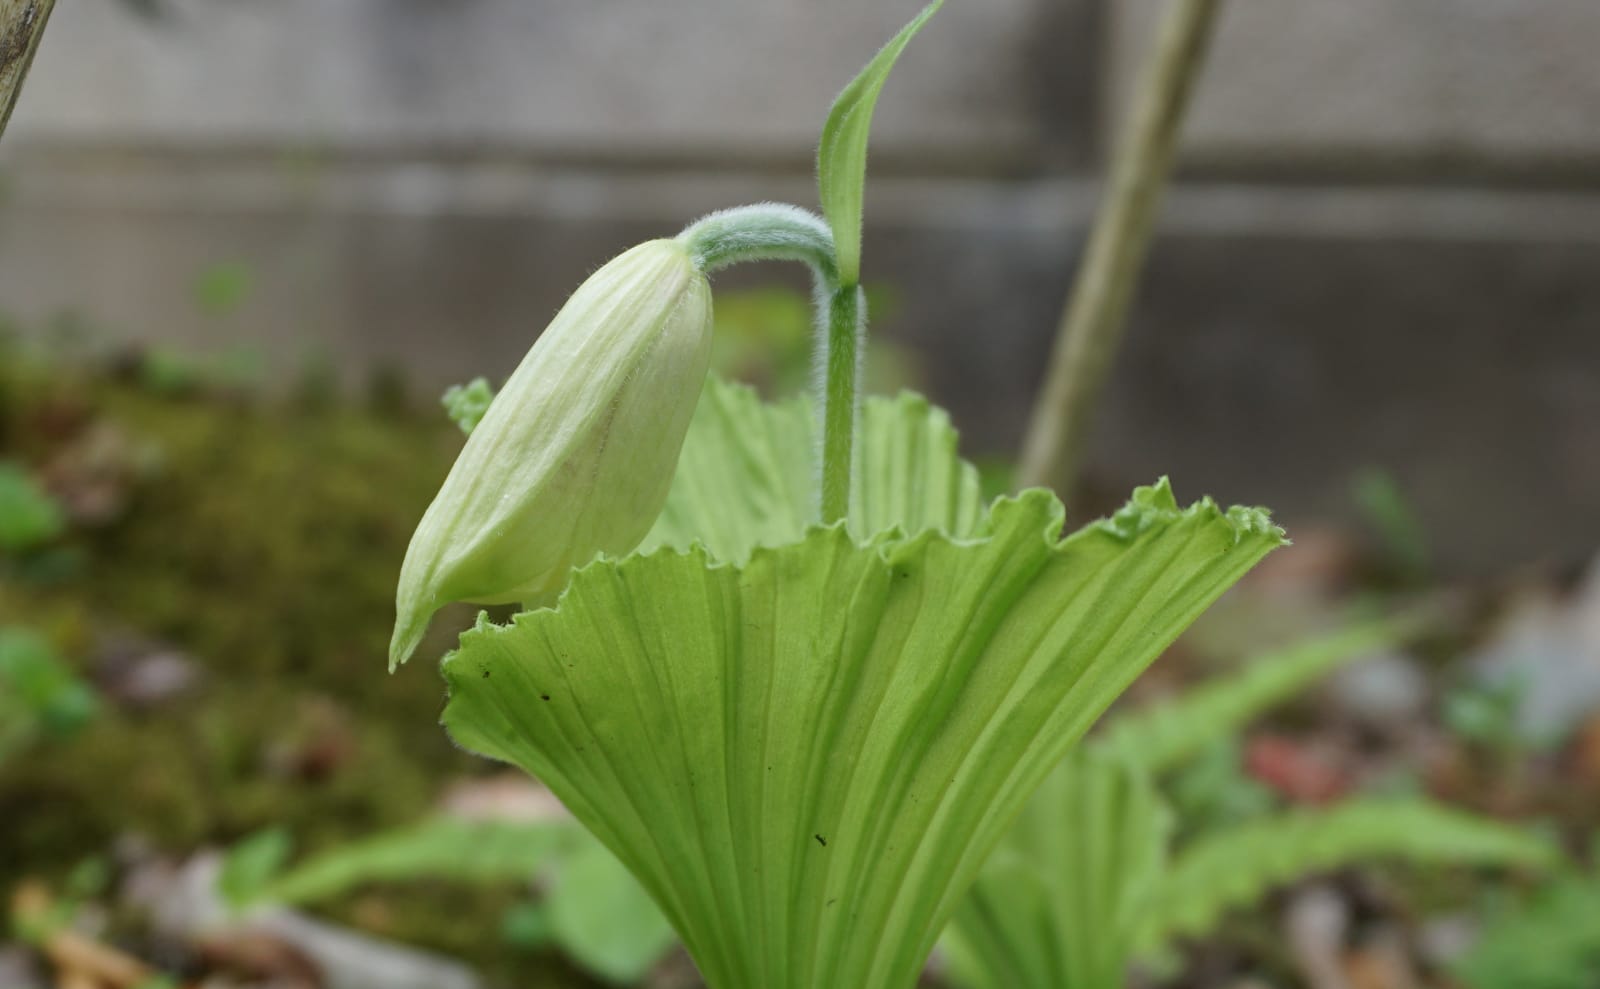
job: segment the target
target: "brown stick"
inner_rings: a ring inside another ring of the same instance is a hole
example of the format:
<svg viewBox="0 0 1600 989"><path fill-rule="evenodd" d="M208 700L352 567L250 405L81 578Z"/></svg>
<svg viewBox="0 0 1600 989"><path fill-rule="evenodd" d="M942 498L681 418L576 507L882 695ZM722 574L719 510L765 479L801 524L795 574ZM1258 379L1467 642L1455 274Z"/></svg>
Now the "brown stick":
<svg viewBox="0 0 1600 989"><path fill-rule="evenodd" d="M60 971L64 979L69 976L115 989L134 989L157 975L153 968L117 949L71 931L60 931L51 935L43 946L43 951Z"/></svg>
<svg viewBox="0 0 1600 989"><path fill-rule="evenodd" d="M11 912L20 929L28 932L27 939L35 942L57 971L59 989L135 989L158 974L152 967L118 949L63 927L57 927L50 915L54 901L47 888L35 881L25 881L18 886L11 899Z"/></svg>
<svg viewBox="0 0 1600 989"><path fill-rule="evenodd" d="M1019 487L1051 486L1067 498L1081 463L1095 405L1113 363L1136 282L1146 256L1158 206L1170 172L1181 124L1210 40L1221 0L1173 0L1162 24L1154 56L1143 73L1134 100L1133 116L1111 164L1106 202L1095 225L1068 304L1062 316L1043 389L1035 404L1019 467Z"/></svg>
<svg viewBox="0 0 1600 989"><path fill-rule="evenodd" d="M56 989L105 989L101 984L89 976L73 972L67 972L58 977Z"/></svg>
<svg viewBox="0 0 1600 989"><path fill-rule="evenodd" d="M4 132L56 0L0 0L0 135Z"/></svg>

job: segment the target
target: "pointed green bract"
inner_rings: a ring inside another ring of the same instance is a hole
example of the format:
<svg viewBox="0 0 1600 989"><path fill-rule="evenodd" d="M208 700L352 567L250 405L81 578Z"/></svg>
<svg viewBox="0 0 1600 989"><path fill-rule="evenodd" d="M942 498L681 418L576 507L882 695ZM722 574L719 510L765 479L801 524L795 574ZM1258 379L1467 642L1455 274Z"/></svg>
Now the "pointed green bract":
<svg viewBox="0 0 1600 989"><path fill-rule="evenodd" d="M1143 928L1143 916L1160 881L1172 828L1171 815L1146 775L1088 746L1075 751L1049 775L983 869L953 917L944 943L957 984L975 989L1093 989L1124 985L1127 961ZM1041 877L1070 877L1070 881L1041 881Z"/></svg>
<svg viewBox="0 0 1600 989"><path fill-rule="evenodd" d="M601 561L577 572L557 608L523 613L504 627L481 621L443 665L451 696L443 720L458 743L536 774L638 876L672 921L713 989L807 989L910 986L963 889L1032 789L1105 708L1195 616L1283 538L1259 512L1221 512L1208 501L1181 511L1164 483L1138 491L1129 511L1060 540L1062 507L1044 490L997 502L976 538L957 540L935 530L859 543L842 527L812 528L796 543L755 549L741 565L717 564L701 547Z"/></svg>
<svg viewBox="0 0 1600 989"><path fill-rule="evenodd" d="M718 561L743 562L754 548L796 542L817 518L814 494L816 419L811 403L803 396L764 404L750 387L712 379L696 409L664 509L642 545L646 551L662 545L685 549L698 542ZM960 538L976 534L984 516L978 472L957 454L957 434L946 413L918 395L904 391L895 398L870 397L863 403L856 430L856 468L852 473L850 532L862 540L896 529L906 536L932 529Z"/></svg>
<svg viewBox="0 0 1600 989"><path fill-rule="evenodd" d="M818 180L822 211L832 229L840 279L845 287L858 284L861 252L863 198L869 130L875 104L889 73L909 41L942 5L943 0L935 0L885 46L835 100L824 126L818 152Z"/></svg>

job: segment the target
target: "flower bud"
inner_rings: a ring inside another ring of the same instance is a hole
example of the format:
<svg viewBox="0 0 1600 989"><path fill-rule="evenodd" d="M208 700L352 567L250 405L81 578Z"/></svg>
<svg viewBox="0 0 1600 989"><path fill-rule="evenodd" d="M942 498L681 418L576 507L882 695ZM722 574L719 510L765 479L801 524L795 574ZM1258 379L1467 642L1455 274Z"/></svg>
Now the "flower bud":
<svg viewBox="0 0 1600 989"><path fill-rule="evenodd" d="M413 537L401 571L397 597L397 621L390 652L391 669L410 656L435 610L455 600L487 604L548 601L566 584L570 571L601 554L620 555L635 548L663 508L687 429L709 368L712 300L707 280L678 241L654 240L633 248L606 264L579 287L541 335L477 425Z"/></svg>

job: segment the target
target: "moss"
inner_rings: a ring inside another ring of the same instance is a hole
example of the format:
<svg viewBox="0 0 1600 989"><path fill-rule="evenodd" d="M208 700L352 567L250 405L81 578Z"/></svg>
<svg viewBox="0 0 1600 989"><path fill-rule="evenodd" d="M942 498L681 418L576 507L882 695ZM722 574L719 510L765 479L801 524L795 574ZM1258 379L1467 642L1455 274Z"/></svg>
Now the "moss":
<svg viewBox="0 0 1600 989"><path fill-rule="evenodd" d="M108 522L78 526L54 548L79 560L72 572L51 582L0 577L0 622L38 627L93 678L108 640L130 636L179 650L200 669L196 687L147 709L107 702L104 714L71 742L39 747L0 768L0 890L25 874L59 876L132 833L175 855L230 842L267 825L285 826L305 853L415 820L433 806L445 782L494 767L454 750L436 724L444 695L441 681L427 669L384 672L396 574L412 529L460 446L460 433L448 421L346 407L293 408L211 391L156 392L104 374L28 372L15 364L0 370L0 452L40 468L61 458L95 425L109 423L130 443L155 452L139 475L125 478L122 509ZM524 985L574 985L569 978L528 976L529 963L496 946L502 891L429 892L426 898L367 894L329 908L351 922L389 916L378 932L468 955ZM440 620L433 646L449 641L448 620Z"/></svg>

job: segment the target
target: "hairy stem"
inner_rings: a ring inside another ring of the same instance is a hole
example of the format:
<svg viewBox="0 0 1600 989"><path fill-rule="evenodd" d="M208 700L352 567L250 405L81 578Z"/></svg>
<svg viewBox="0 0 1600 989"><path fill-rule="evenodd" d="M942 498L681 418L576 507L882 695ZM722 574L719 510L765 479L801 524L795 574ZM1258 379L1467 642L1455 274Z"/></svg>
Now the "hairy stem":
<svg viewBox="0 0 1600 989"><path fill-rule="evenodd" d="M864 327L865 303L859 286L841 284L832 235L826 223L808 211L782 204L763 204L715 212L687 227L677 238L689 248L697 267L706 274L735 263L765 260L794 260L808 264L814 273L817 322L816 352L819 356L818 405L823 411L820 507L823 522L833 522L847 516L853 457L853 436L858 394L859 341Z"/></svg>
<svg viewBox="0 0 1600 989"><path fill-rule="evenodd" d="M767 203L725 210L707 215L686 228L676 239L688 247L697 267L707 274L736 263L767 260L801 261L811 267L819 283L831 290L839 284L832 234L821 218L801 208L782 204Z"/></svg>
<svg viewBox="0 0 1600 989"><path fill-rule="evenodd" d="M0 134L5 129L51 12L56 0L0 0Z"/></svg>
<svg viewBox="0 0 1600 989"><path fill-rule="evenodd" d="M1213 30L1221 0L1172 0L1159 33L1156 52L1143 74L1134 101L1133 118L1111 164L1107 200L1096 223L1068 305L1063 314L1041 394L1034 407L1021 458L1020 486L1052 486L1066 497L1082 461L1094 407L1112 365L1123 331L1134 287L1148 251L1155 215L1171 168L1179 130Z"/></svg>
<svg viewBox="0 0 1600 989"><path fill-rule="evenodd" d="M859 346L864 327L865 306L864 295L859 286L840 286L833 291L827 301L826 348L822 353L823 423L821 495L822 520L829 523L848 516L851 483L854 423L858 402Z"/></svg>

